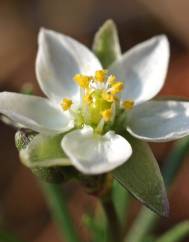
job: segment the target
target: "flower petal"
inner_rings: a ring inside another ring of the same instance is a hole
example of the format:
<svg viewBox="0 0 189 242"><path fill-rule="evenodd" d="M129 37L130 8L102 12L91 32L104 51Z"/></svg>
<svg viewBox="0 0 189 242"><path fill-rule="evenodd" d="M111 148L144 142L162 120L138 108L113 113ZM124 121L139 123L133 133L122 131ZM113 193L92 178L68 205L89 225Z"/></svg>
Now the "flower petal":
<svg viewBox="0 0 189 242"><path fill-rule="evenodd" d="M132 153L132 149L129 143L122 136L118 135L111 131L110 131L103 136L97 135L93 133L93 129L89 127L86 127L80 130L76 130L65 135L62 141L62 147L64 151L68 156L75 167L83 173L88 174L99 174L107 172L119 166L128 160Z"/></svg>
<svg viewBox="0 0 189 242"><path fill-rule="evenodd" d="M122 95L122 99L131 99L138 103L143 102L152 98L159 92L163 85L165 80L168 67L169 57L169 44L166 36L162 35L158 36L139 44L124 54L121 59L117 61L110 67L110 71L114 74L121 80L125 82L126 87Z"/></svg>
<svg viewBox="0 0 189 242"><path fill-rule="evenodd" d="M75 84L73 80L73 76L77 73L81 73L89 75L93 74L97 69L102 69L101 65L98 60L92 52L86 47L80 43L73 39L67 36L50 30L42 29L39 34L39 48L37 56L36 65L36 73L40 87L47 96L54 101L58 102L64 97L75 99L79 98L79 87Z"/></svg>
<svg viewBox="0 0 189 242"><path fill-rule="evenodd" d="M59 133L64 132L72 128L72 123L69 116L65 115L62 111L58 109L48 100L44 98L33 96L8 92L0 92L0 113L1 113L7 116L12 120L23 125L24 126L35 131L43 133Z"/></svg>
<svg viewBox="0 0 189 242"><path fill-rule="evenodd" d="M175 101L150 101L145 103L144 103L137 106L130 112L128 130L132 135L140 139L148 141L161 142L173 140L189 135L189 102Z"/></svg>

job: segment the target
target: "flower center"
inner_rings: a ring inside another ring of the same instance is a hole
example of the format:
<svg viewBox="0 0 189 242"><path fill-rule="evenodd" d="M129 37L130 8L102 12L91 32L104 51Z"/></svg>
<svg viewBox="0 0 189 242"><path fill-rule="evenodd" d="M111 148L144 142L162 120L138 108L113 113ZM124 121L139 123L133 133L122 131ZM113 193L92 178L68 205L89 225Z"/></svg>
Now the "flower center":
<svg viewBox="0 0 189 242"><path fill-rule="evenodd" d="M86 124L91 126L97 130L101 131L105 125L109 125L113 124L114 120L119 109L123 109L127 111L133 108L134 104L133 100L126 100L120 103L119 95L124 88L123 82L117 80L116 76L112 75L108 75L108 70L97 70L94 76L88 76L81 74L76 74L73 78L77 85L79 85L81 92L81 101L79 109L75 110L72 109L73 101L67 98L63 99L60 104L64 111L68 111L73 115L76 127L81 127Z"/></svg>

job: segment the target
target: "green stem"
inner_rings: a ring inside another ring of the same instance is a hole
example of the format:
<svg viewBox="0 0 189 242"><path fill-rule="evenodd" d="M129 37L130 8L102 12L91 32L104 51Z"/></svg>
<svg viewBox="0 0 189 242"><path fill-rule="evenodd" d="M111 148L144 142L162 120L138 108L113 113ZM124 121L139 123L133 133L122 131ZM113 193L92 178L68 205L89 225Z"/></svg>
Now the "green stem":
<svg viewBox="0 0 189 242"><path fill-rule="evenodd" d="M126 238L125 238L124 242L141 242L148 233L153 230L157 223L159 219L159 216L158 216L145 207L143 208L142 208L139 214L135 220L134 223L127 234ZM166 186L167 184L168 189L169 187L173 181L180 167L185 156L188 154L189 150L189 139L188 137L183 139L176 142L174 147L170 153L166 161L165 160L165 165L163 169L163 175Z"/></svg>
<svg viewBox="0 0 189 242"><path fill-rule="evenodd" d="M41 186L44 193L46 197L46 199L49 205L50 211L51 209L52 214L62 236L67 242L79 242L79 239L75 231L74 226L72 222L66 202L63 197L62 190L60 186L61 185L56 184L41 182Z"/></svg>
<svg viewBox="0 0 189 242"><path fill-rule="evenodd" d="M128 213L129 206L130 200L129 193L124 189L122 185L115 180L114 180L113 184L112 195L112 199L114 203L115 209L118 217L121 224L123 224L122 228L126 228L126 220Z"/></svg>
<svg viewBox="0 0 189 242"><path fill-rule="evenodd" d="M121 225L119 221L119 219L116 212L113 201L110 199L107 200L102 202L103 206L107 219L108 228L108 232L110 236L111 242L121 242Z"/></svg>

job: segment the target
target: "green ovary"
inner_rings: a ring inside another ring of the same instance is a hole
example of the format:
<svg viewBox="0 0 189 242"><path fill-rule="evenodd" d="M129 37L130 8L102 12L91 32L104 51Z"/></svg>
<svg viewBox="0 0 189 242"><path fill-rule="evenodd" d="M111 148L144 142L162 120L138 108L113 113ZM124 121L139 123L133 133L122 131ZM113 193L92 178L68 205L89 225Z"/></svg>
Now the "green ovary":
<svg viewBox="0 0 189 242"><path fill-rule="evenodd" d="M98 125L99 122L102 118L101 112L107 109L111 108L111 104L113 103L105 101L102 97L102 90L95 90L91 95L92 99L91 103L88 104L84 101L83 100L82 107L82 115L84 119L85 124L87 124L93 126L93 127Z"/></svg>

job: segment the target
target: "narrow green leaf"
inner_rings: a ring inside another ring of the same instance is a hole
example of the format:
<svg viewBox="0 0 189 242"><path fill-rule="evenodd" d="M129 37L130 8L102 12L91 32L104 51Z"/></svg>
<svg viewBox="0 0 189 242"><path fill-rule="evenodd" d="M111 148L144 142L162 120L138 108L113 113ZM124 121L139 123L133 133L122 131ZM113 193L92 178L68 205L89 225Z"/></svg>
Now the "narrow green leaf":
<svg viewBox="0 0 189 242"><path fill-rule="evenodd" d="M119 181L129 192L145 205L155 212L160 215L167 216L168 212L168 203L166 190L160 170L156 160L148 145L144 142L136 139L128 134L125 137L130 143L133 149L133 154L129 160L125 164L118 168L113 171L112 173L115 179Z"/></svg>
<svg viewBox="0 0 189 242"><path fill-rule="evenodd" d="M160 217L146 207L143 207L139 214L134 221L134 222L127 232L124 242L147 242L146 238L151 232L155 227L159 218ZM150 241L153 242L153 240Z"/></svg>
<svg viewBox="0 0 189 242"><path fill-rule="evenodd" d="M95 36L94 40L93 47L92 46L93 51L99 59L105 68L112 64L114 61L120 57L121 53L118 35L117 30L115 23L111 20L107 20L98 31Z"/></svg>
<svg viewBox="0 0 189 242"><path fill-rule="evenodd" d="M183 222L177 225L173 228L171 229L155 241L156 242L178 242L182 240L188 235L189 235L189 221L184 221L186 222Z"/></svg>
<svg viewBox="0 0 189 242"><path fill-rule="evenodd" d="M70 165L70 161L69 160L65 155L61 147L61 142L63 135L48 136L40 134L37 134L25 148L20 150L20 156L21 160L24 164L30 168L43 167L48 167L61 166Z"/></svg>

